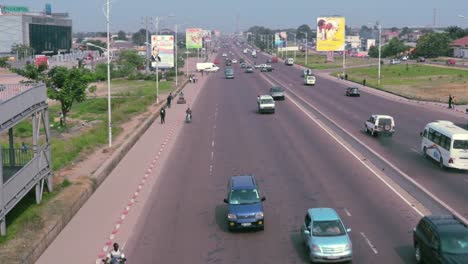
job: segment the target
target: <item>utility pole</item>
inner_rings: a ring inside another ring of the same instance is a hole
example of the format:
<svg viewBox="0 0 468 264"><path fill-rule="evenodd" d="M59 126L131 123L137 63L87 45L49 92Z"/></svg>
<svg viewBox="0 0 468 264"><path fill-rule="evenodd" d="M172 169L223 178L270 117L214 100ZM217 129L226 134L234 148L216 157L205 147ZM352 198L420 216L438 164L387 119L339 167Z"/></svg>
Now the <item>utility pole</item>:
<svg viewBox="0 0 468 264"><path fill-rule="evenodd" d="M108 104L108 144L109 148L112 147L112 124L111 119L112 121L111 114L111 92L110 85L111 87L110 80L110 28L110 0L107 0L106 7L106 17L107 39L107 72Z"/></svg>
<svg viewBox="0 0 468 264"><path fill-rule="evenodd" d="M176 87L178 87L178 47L177 38L178 26L179 25L175 24L175 43L175 48L174 46L175 52L175 74L176 78L175 83L176 81Z"/></svg>
<svg viewBox="0 0 468 264"><path fill-rule="evenodd" d="M378 66L378 85L380 85L381 79L381 33L382 35L381 30L382 27L380 21L379 23L379 42L378 59L379 59Z"/></svg>
<svg viewBox="0 0 468 264"><path fill-rule="evenodd" d="M149 53L150 55L149 49L150 51L149 45L150 47L149 39L148 22L148 17L143 18L145 19L146 38L146 45L145 62L146 62L145 73L147 75L149 71Z"/></svg>
<svg viewBox="0 0 468 264"><path fill-rule="evenodd" d="M156 65L156 104L160 103L159 102L159 63L158 58L155 58ZM159 17L156 17L156 27L157 37L159 34Z"/></svg>

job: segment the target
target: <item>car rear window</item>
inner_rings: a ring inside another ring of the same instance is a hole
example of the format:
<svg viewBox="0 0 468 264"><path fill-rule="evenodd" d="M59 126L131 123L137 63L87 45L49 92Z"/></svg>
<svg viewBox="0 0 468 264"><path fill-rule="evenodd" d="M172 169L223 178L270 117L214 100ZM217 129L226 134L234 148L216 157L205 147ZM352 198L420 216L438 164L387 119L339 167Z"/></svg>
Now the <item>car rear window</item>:
<svg viewBox="0 0 468 264"><path fill-rule="evenodd" d="M379 122L378 125L382 125L383 126L387 125L391 125L392 123L391 119L387 118L380 118L378 122Z"/></svg>
<svg viewBox="0 0 468 264"><path fill-rule="evenodd" d="M441 238L441 249L444 253L453 254L467 254L468 252L468 233L466 232L457 233L453 232L443 234Z"/></svg>
<svg viewBox="0 0 468 264"><path fill-rule="evenodd" d="M271 88L271 91L274 92L282 92L283 91L282 88L278 87L275 87Z"/></svg>

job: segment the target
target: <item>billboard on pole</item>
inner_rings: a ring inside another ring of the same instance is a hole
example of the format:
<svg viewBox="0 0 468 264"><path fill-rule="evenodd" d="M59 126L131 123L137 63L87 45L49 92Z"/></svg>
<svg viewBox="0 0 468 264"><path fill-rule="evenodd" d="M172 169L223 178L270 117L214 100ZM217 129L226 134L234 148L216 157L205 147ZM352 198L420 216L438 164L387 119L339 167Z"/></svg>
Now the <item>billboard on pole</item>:
<svg viewBox="0 0 468 264"><path fill-rule="evenodd" d="M278 32L276 33L275 34L275 47L286 47L287 35L287 33L285 32Z"/></svg>
<svg viewBox="0 0 468 264"><path fill-rule="evenodd" d="M202 48L203 42L202 29L198 28L188 28L190 29L186 29L186 48L189 49L197 49Z"/></svg>
<svg viewBox="0 0 468 264"><path fill-rule="evenodd" d="M316 47L317 51L343 51L345 46L345 17L318 17L317 20L317 43Z"/></svg>
<svg viewBox="0 0 468 264"><path fill-rule="evenodd" d="M159 68L170 68L174 67L174 35L151 35L151 42L152 66L155 67L157 62Z"/></svg>
<svg viewBox="0 0 468 264"><path fill-rule="evenodd" d="M204 41L207 42L211 42L211 30L204 30L203 35Z"/></svg>

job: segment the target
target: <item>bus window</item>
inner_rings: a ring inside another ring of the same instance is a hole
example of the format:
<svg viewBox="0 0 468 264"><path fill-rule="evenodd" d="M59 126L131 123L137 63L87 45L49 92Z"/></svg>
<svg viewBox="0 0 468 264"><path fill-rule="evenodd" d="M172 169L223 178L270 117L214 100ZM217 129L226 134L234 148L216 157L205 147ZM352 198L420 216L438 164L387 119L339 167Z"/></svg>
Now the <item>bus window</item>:
<svg viewBox="0 0 468 264"><path fill-rule="evenodd" d="M451 140L450 138L444 135L441 135L441 139L440 146L445 149L448 150L450 150L450 146Z"/></svg>
<svg viewBox="0 0 468 264"><path fill-rule="evenodd" d="M427 133L428 135L427 130L424 130L423 134L424 135L422 136L427 138Z"/></svg>
<svg viewBox="0 0 468 264"><path fill-rule="evenodd" d="M454 140L453 147L455 149L461 149L468 150L468 140Z"/></svg>

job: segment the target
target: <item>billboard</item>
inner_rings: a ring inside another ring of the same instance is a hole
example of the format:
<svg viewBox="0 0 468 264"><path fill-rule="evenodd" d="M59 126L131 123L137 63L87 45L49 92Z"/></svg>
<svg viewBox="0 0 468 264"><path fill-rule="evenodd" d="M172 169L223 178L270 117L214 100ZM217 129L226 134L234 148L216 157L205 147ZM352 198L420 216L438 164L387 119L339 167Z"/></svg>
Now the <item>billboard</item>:
<svg viewBox="0 0 468 264"><path fill-rule="evenodd" d="M278 47L278 50L279 52L284 51L299 51L299 47L297 46L291 46L287 47Z"/></svg>
<svg viewBox="0 0 468 264"><path fill-rule="evenodd" d="M203 38L202 34L203 30L199 28L188 28L190 29L186 29L186 48L189 49L197 49L202 48L202 42Z"/></svg>
<svg viewBox="0 0 468 264"><path fill-rule="evenodd" d="M156 64L161 68L170 68L174 67L174 35L151 35L151 54L152 66L155 68Z"/></svg>
<svg viewBox="0 0 468 264"><path fill-rule="evenodd" d="M204 30L203 34L203 38L205 42L211 42L211 30Z"/></svg>
<svg viewBox="0 0 468 264"><path fill-rule="evenodd" d="M0 6L0 14L15 13L25 13L29 12L29 8L28 7L20 6Z"/></svg>
<svg viewBox="0 0 468 264"><path fill-rule="evenodd" d="M316 46L317 51L343 51L345 46L345 17L318 17L317 20L317 42Z"/></svg>
<svg viewBox="0 0 468 264"><path fill-rule="evenodd" d="M286 47L287 45L287 33L285 32L278 32L276 33L275 34L275 47Z"/></svg>

